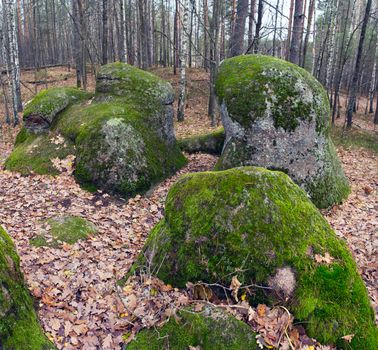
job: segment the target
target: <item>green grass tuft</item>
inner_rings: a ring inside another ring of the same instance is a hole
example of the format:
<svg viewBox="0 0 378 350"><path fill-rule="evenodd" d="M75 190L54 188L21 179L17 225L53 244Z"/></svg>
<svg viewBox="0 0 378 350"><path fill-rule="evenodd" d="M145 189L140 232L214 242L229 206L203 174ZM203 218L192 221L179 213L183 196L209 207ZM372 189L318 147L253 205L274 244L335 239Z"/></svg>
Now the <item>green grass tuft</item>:
<svg viewBox="0 0 378 350"><path fill-rule="evenodd" d="M44 246L57 247L63 242L71 244L75 243L79 240L84 239L93 234L97 233L97 229L95 225L88 221L80 217L72 216L61 216L63 217L52 218L47 220L46 222L50 227L50 231L46 234L42 234L30 240L30 244L39 247Z"/></svg>

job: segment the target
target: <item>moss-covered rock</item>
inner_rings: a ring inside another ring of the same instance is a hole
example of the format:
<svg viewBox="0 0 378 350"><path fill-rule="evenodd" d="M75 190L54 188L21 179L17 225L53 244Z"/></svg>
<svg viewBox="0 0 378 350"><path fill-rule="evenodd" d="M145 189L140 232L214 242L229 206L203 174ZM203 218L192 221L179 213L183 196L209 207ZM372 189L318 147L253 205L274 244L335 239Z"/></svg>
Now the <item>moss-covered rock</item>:
<svg viewBox="0 0 378 350"><path fill-rule="evenodd" d="M195 282L220 283L228 287L234 274L245 285L253 284L272 287L271 292L257 288L252 303L284 303L306 328L309 335L324 343L335 343L339 348L372 350L378 347L378 333L374 323L374 316L364 284L356 269L356 265L345 243L338 238L323 217L301 189L284 173L261 168L245 167L216 172L197 173L184 176L171 188L166 201L165 218L152 231L144 249L131 271L132 273L145 266L154 271L158 271L157 276L165 282L177 287L184 287L187 281ZM341 337L349 334L355 334L351 344L345 344ZM321 261L328 253L331 257L328 264Z"/></svg>
<svg viewBox="0 0 378 350"><path fill-rule="evenodd" d="M151 73L136 68L133 66L119 62L103 65L97 75L96 88L96 92L102 94L120 96L127 98L132 103L143 103L148 102L149 105L154 101L159 104L170 105L174 102L174 92L170 84Z"/></svg>
<svg viewBox="0 0 378 350"><path fill-rule="evenodd" d="M189 153L198 153L196 152L207 153L217 155L221 155L225 139L225 133L223 127L221 129L205 134L193 136L177 140L182 151Z"/></svg>
<svg viewBox="0 0 378 350"><path fill-rule="evenodd" d="M187 350L190 346L194 347L198 347L202 350L224 349L225 350L256 350L260 348L256 345L255 335L249 326L218 308L206 306L200 314L190 309L184 309L178 312L177 319L172 317L163 327L158 329L154 328L143 330L137 335L136 339L129 344L126 348L128 350L156 350L160 349L183 350Z"/></svg>
<svg viewBox="0 0 378 350"><path fill-rule="evenodd" d="M12 241L3 228L0 225L0 349L9 350L42 350L55 349L54 345L50 343L44 334L38 322L31 297L24 283L22 274L20 270L19 259Z"/></svg>
<svg viewBox="0 0 378 350"><path fill-rule="evenodd" d="M56 247L65 242L71 244L75 243L81 239L85 239L89 236L97 233L97 229L94 224L80 217L67 215L68 216L61 216L48 219L46 222L49 228L47 232L39 235L30 240L30 243L35 246L45 246Z"/></svg>
<svg viewBox="0 0 378 350"><path fill-rule="evenodd" d="M75 154L75 145L68 139L64 139L56 130L40 134L36 134L23 127L17 136L14 150L5 162L5 167L9 170L18 172L24 175L28 175L32 173L43 174L57 175L61 172L54 166L53 160L57 158L60 159L65 159L68 155Z"/></svg>
<svg viewBox="0 0 378 350"><path fill-rule="evenodd" d="M91 95L88 93L75 88L67 87L60 87L56 88L52 88L40 91L25 108L23 118L26 129L36 133L48 130L50 128L58 114L71 104L76 103L85 99L88 99Z"/></svg>
<svg viewBox="0 0 378 350"><path fill-rule="evenodd" d="M171 85L152 74L122 63L112 63L101 68L98 75L96 97L88 102L77 99L77 103L70 102L68 107L52 109L57 112L50 126L49 134L36 135L24 128L18 136L15 149L5 164L8 169L27 174L31 172L56 174L58 170L54 168L51 160L55 158L63 159L69 154L76 154L75 177L85 188L98 188L111 192L115 192L127 197L146 190L163 179L171 175L187 162L176 142L173 126L173 91ZM41 110L50 94L48 90L37 97L29 104L36 110ZM56 144L55 135L62 136L64 143Z"/></svg>
<svg viewBox="0 0 378 350"><path fill-rule="evenodd" d="M328 96L322 86L311 74L295 65L273 57L260 55L246 55L225 60L221 65L216 83L216 90L221 106L221 114L226 134L226 140L222 155L217 165L217 169L226 169L237 166L254 165L285 172L299 185L305 189L314 203L321 208L327 207L346 198L349 193L349 185L336 154L333 144L329 136L329 119L330 113Z"/></svg>

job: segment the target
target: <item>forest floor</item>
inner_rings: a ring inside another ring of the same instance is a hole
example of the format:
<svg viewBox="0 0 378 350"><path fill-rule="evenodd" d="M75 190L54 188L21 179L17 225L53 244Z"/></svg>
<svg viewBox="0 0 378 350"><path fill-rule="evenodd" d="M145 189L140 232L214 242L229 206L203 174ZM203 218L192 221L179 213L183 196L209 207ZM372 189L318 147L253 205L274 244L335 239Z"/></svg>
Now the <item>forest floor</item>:
<svg viewBox="0 0 378 350"><path fill-rule="evenodd" d="M168 190L180 175L189 172L210 170L216 162L216 157L202 154L189 156L189 164L175 175L158 186L147 195L134 197L126 201L98 191L93 194L86 192L77 185L69 171L57 177L35 175L24 177L1 169L1 165L11 151L17 129L4 126L0 131L0 224L6 228L16 243L28 287L39 303L39 316L44 330L60 349L117 349L125 339L123 335L131 324L116 282L125 275L143 245L150 230L163 216L164 200ZM333 207L323 213L338 235L346 241L355 258L360 272L366 284L374 307L378 311L378 173L377 131L373 127L372 116L356 115L356 127L341 138L342 121L338 120L334 133L339 155L352 187L352 193L345 203ZM72 245L64 244L62 248L36 247L30 245L29 240L39 234L46 218L64 214L81 216L98 226L98 234ZM190 70L188 106L186 122L175 125L177 136L182 137L203 133L210 130L210 124L206 115L208 76L206 72ZM74 72L66 72L61 67L48 70L47 79L53 82L47 86L75 85ZM23 96L26 101L33 95L33 84L25 82L34 79L33 74L28 71L21 76L27 87L23 87ZM179 79L165 69L154 69L155 73L171 81L175 88ZM94 86L92 79L90 85Z"/></svg>

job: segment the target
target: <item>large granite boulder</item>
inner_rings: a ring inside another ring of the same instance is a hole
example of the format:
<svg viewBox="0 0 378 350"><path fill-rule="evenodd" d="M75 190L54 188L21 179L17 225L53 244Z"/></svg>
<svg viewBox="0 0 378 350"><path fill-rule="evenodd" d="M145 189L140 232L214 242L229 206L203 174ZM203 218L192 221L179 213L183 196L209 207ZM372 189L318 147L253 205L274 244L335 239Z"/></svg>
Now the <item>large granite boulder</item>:
<svg viewBox="0 0 378 350"><path fill-rule="evenodd" d="M99 188L111 192L115 192L127 197L147 190L153 185L172 174L184 165L186 161L176 142L173 125L173 106L174 95L171 85L152 74L123 63L113 63L102 67L99 71L95 97L91 99L76 99L76 104L71 98L68 103L63 97L57 108L50 108L44 119L50 129L40 128L44 133L36 133L35 123L28 122L31 115L37 115L37 113L29 113L25 118L25 127L18 136L15 149L5 164L8 169L27 174L31 172L53 174L59 173L51 160L65 158L69 154L76 154L75 171L74 176L84 186L89 189ZM64 87L62 92L40 92L30 104L29 110L44 110L39 103L45 106L50 104L45 100L51 95L55 102L55 96L74 95L71 88L67 92Z"/></svg>
<svg viewBox="0 0 378 350"><path fill-rule="evenodd" d="M226 169L238 166L254 165L285 172L308 193L311 199L318 207L323 208L342 201L349 193L349 186L335 151L334 146L329 136L329 120L330 112L328 96L322 86L311 74L295 65L273 57L260 55L247 55L227 59L221 63L216 83L216 90L221 107L221 115L226 134L225 144L217 169Z"/></svg>
<svg viewBox="0 0 378 350"><path fill-rule="evenodd" d="M356 265L345 243L338 238L327 222L303 191L284 173L261 168L245 167L222 171L191 174L182 177L171 189L166 200L165 217L152 231L142 252L129 273L136 273L145 267L150 271L156 271L159 278L175 287L184 287L188 281L214 283L230 286L232 277L236 276L243 285L250 285L254 296L250 301L254 304L261 303L285 305L304 326L309 336L323 343L334 343L340 348L374 350L378 348L378 331L374 323L374 314L363 282L357 271ZM342 336L354 334L351 344L344 343ZM266 288L254 288L253 284Z"/></svg>
<svg viewBox="0 0 378 350"><path fill-rule="evenodd" d="M34 308L32 299L24 283L22 274L20 270L19 259L12 241L4 229L0 225L0 349L15 349L42 350L55 349L54 345L46 338L38 322Z"/></svg>
<svg viewBox="0 0 378 350"><path fill-rule="evenodd" d="M177 317L173 317L161 328L153 328L142 330L137 336L126 348L128 350L156 350L160 349L183 350L192 349L211 350L215 349L224 350L259 350L255 337L255 334L247 324L238 320L234 317L226 312L218 308L210 306L205 306L201 312L196 312L191 309L183 309L178 312Z"/></svg>

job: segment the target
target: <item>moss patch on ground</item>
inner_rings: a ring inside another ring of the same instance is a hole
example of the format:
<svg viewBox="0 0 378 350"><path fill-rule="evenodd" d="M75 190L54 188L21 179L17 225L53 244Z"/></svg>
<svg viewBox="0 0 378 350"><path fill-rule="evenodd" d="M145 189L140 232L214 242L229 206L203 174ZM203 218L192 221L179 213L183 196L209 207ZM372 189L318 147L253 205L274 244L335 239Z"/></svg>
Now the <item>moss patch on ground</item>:
<svg viewBox="0 0 378 350"><path fill-rule="evenodd" d="M292 182L287 175L260 168L246 167L224 171L190 174L183 177L171 188L166 201L165 219L154 228L149 237L145 247L131 273L145 266L150 261L149 269L165 282L177 287L184 287L187 281L195 282L220 283L228 287L234 274L245 285L254 284L267 286L279 269L289 267L295 276L296 288L285 304L295 316L298 321L303 323L309 335L324 343L332 343L343 349L375 350L378 345L378 331L374 323L374 316L364 284L357 271L356 265L345 243L338 238L318 210L309 200L305 192ZM284 297L277 299L281 292L267 294L257 288L251 303L284 303ZM324 256L328 252L333 259L330 264L320 264L314 259L315 253ZM340 338L347 334L355 334L351 344L347 344Z"/></svg>
<svg viewBox="0 0 378 350"><path fill-rule="evenodd" d="M366 131L355 128L348 130L344 130L340 127L333 126L331 134L334 142L336 146L341 146L345 148L364 148L373 151L374 153L378 153L378 131Z"/></svg>
<svg viewBox="0 0 378 350"><path fill-rule="evenodd" d="M221 155L225 139L225 133L223 128L218 129L218 130L211 132L207 134L198 135L177 140L181 150L190 154L199 152L202 153L207 153L217 155Z"/></svg>
<svg viewBox="0 0 378 350"><path fill-rule="evenodd" d="M41 350L55 349L54 345L46 338L38 322L31 297L24 283L19 264L19 259L12 241L3 228L0 227L0 348L6 350L14 349Z"/></svg>
<svg viewBox="0 0 378 350"><path fill-rule="evenodd" d="M43 246L57 247L64 242L70 244L74 244L79 240L88 238L88 236L92 235L97 233L97 229L94 224L80 217L74 216L62 216L48 219L46 223L50 228L46 234L41 234L30 240L30 244L38 247Z"/></svg>
<svg viewBox="0 0 378 350"><path fill-rule="evenodd" d="M56 158L63 159L72 154L75 154L75 147L73 143L66 139L60 139L60 134L55 131L37 135L30 132L25 128L22 128L17 137L15 147L13 151L6 161L5 164L6 169L20 173L23 175L28 175L32 173L42 174L57 175L61 172L54 166L52 160Z"/></svg>
<svg viewBox="0 0 378 350"><path fill-rule="evenodd" d="M183 350L187 350L190 346L194 347L198 347L202 350L222 349L225 350L243 350L245 349L256 350L260 348L256 345L255 334L248 325L219 309L207 307L201 313L197 313L190 309L184 309L178 312L178 316L177 320L172 317L162 328L142 330L137 336L126 348L129 350L156 350L160 349Z"/></svg>

